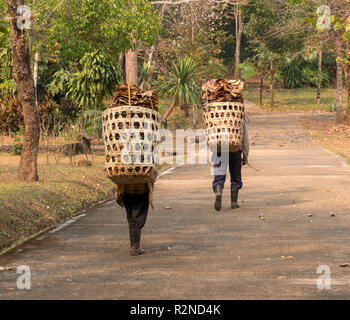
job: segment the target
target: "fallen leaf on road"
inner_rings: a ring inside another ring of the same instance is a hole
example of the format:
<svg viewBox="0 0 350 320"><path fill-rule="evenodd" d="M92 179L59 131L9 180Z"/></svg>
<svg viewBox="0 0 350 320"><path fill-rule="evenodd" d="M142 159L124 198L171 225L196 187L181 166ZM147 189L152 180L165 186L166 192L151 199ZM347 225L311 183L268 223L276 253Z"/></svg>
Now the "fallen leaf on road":
<svg viewBox="0 0 350 320"><path fill-rule="evenodd" d="M285 276L279 276L278 279L287 279L287 277Z"/></svg>
<svg viewBox="0 0 350 320"><path fill-rule="evenodd" d="M350 132L350 127L348 126L337 126L332 128L331 128L327 131L325 132L328 133L343 132Z"/></svg>
<svg viewBox="0 0 350 320"><path fill-rule="evenodd" d="M169 206L164 206L164 209L171 209L171 207Z"/></svg>
<svg viewBox="0 0 350 320"><path fill-rule="evenodd" d="M349 263L344 263L339 265L341 266L339 267L349 267L350 265Z"/></svg>
<svg viewBox="0 0 350 320"><path fill-rule="evenodd" d="M259 214L259 219L261 220L265 220L265 218L263 214Z"/></svg>
<svg viewBox="0 0 350 320"><path fill-rule="evenodd" d="M14 268L6 267L1 267L0 265L0 271L14 270L12 269Z"/></svg>
<svg viewBox="0 0 350 320"><path fill-rule="evenodd" d="M282 259L294 259L294 256L281 256Z"/></svg>

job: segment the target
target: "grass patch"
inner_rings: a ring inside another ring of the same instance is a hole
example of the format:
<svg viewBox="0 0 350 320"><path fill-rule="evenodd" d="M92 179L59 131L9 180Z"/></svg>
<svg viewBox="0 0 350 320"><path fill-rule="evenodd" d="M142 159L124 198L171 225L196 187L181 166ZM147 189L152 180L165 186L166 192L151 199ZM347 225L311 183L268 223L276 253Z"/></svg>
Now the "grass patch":
<svg viewBox="0 0 350 320"><path fill-rule="evenodd" d="M340 125L336 123L336 116L331 114L320 114L308 117L302 118L300 121L304 128L309 131L313 138L325 148L330 151L337 154L343 158L350 164L350 126Z"/></svg>
<svg viewBox="0 0 350 320"><path fill-rule="evenodd" d="M77 166L66 157L62 158L60 163L56 163L52 157L47 165L47 159L45 154L39 154L38 161L38 173L40 178L38 182L28 183L19 182L17 175L17 168L21 157L9 154L0 154L0 254L9 248L15 246L49 228L80 213L83 209L95 206L109 200L113 200L113 189L114 185L103 173L105 157L103 152L95 154L92 166ZM74 159L76 163L85 158L84 156L78 156ZM165 164L161 166L160 171L165 170L171 166Z"/></svg>
<svg viewBox="0 0 350 320"><path fill-rule="evenodd" d="M275 92L275 105L271 110L270 105L270 95L268 91L264 93L263 108L266 110L274 112L303 112L314 111L331 112L332 106L336 104L336 89L330 88L322 89L321 94L321 105L316 104L316 88L298 88L296 89L277 89ZM259 104L259 88L248 87L245 93L245 98L256 104ZM345 102L347 93L344 89L344 100Z"/></svg>
<svg viewBox="0 0 350 320"><path fill-rule="evenodd" d="M16 166L20 160L18 156L1 154L0 165L1 170L0 179L0 251L16 243L23 241L37 233L79 213L82 209L96 205L112 198L113 183L108 180L103 173L104 161L104 155L96 155L92 167L77 167L66 159L62 163L49 165L43 164L45 156L41 154L38 169L40 181L31 183L18 182ZM11 161L11 165L6 164Z"/></svg>

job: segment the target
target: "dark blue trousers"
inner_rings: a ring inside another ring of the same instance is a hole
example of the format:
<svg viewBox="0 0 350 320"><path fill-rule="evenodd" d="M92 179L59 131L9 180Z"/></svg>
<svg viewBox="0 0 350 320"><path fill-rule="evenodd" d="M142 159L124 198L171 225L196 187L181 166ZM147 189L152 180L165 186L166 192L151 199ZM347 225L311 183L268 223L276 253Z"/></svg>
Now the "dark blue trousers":
<svg viewBox="0 0 350 320"><path fill-rule="evenodd" d="M231 179L231 189L242 189L243 184L242 183L242 178L241 174L242 166L242 151L237 151L239 152L224 154L219 154L213 153L212 160L214 164L214 173L213 190L218 185L224 186L226 179L227 170L229 166L229 168Z"/></svg>

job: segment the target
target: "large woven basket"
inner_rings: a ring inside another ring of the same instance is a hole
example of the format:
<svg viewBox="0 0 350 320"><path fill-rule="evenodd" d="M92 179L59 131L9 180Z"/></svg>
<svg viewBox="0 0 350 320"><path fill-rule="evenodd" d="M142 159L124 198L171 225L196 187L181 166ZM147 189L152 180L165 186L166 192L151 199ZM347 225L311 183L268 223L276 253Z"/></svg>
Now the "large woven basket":
<svg viewBox="0 0 350 320"><path fill-rule="evenodd" d="M157 178L158 169L157 146L159 142L158 135L160 124L161 115L156 111L147 108L134 106L121 106L109 108L102 115L106 159L105 164L105 175L116 184L126 184L153 183Z"/></svg>
<svg viewBox="0 0 350 320"><path fill-rule="evenodd" d="M241 149L244 135L244 114L245 110L244 103L236 102L219 102L215 103L210 103L206 104L204 113L206 125L207 141L211 149L220 152L223 145L229 143L229 152L235 152Z"/></svg>

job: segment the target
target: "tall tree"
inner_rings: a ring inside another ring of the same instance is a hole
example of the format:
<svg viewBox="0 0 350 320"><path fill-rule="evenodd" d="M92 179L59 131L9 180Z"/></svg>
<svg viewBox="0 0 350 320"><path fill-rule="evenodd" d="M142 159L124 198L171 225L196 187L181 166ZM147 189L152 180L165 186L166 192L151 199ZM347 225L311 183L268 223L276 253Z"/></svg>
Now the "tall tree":
<svg viewBox="0 0 350 320"><path fill-rule="evenodd" d="M342 45L341 32L338 31L337 34L335 42L336 46L337 61L336 66L336 78L337 88L336 92L337 98L337 122L341 124L344 120L343 101L343 65L341 60L342 58L342 49L343 51Z"/></svg>
<svg viewBox="0 0 350 320"><path fill-rule="evenodd" d="M130 49L126 54L126 83L130 84L131 85L138 86L138 58L137 51L135 50Z"/></svg>
<svg viewBox="0 0 350 320"><path fill-rule="evenodd" d="M321 93L322 75L322 71L323 53L323 45L321 41L320 49L318 51L318 74L317 91L316 100L316 104L321 104Z"/></svg>
<svg viewBox="0 0 350 320"><path fill-rule="evenodd" d="M236 79L239 78L240 71L239 67L240 63L241 50L241 46L243 31L243 26L242 11L239 5L235 5L235 22L236 28L235 32L236 38L235 62L235 67L234 76Z"/></svg>
<svg viewBox="0 0 350 320"><path fill-rule="evenodd" d="M257 68L260 73L268 73L270 84L270 106L274 107L275 85L275 77L278 65L282 62L284 57L288 54L291 54L298 51L302 42L299 35L286 28L291 18L284 1L255 0L251 0L246 9L246 13L250 21L246 24L245 33L255 55L251 60Z"/></svg>
<svg viewBox="0 0 350 320"><path fill-rule="evenodd" d="M347 73L346 71L347 82L346 80L347 88L347 107L345 116L345 120L347 125L350 125L350 38L348 38L347 41L346 60L346 67ZM350 12L349 15L347 19L348 30L350 30Z"/></svg>
<svg viewBox="0 0 350 320"><path fill-rule="evenodd" d="M350 26L347 22L347 18L349 14L349 6L348 1L334 0L326 0L322 1L316 0L289 0L288 5L297 7L304 14L304 18L306 21L310 21L316 24L325 22L328 37L333 43L333 48L334 46L337 60L336 65L337 88L336 92L337 110L337 122L340 123L344 121L343 96L343 83L344 61L347 61L344 48L346 47L346 42L350 34ZM320 22L316 21L315 15L316 13Z"/></svg>
<svg viewBox="0 0 350 320"><path fill-rule="evenodd" d="M21 6L24 6L24 0L7 0L8 11L11 21L12 48L13 52L13 75L17 85L18 95L22 103L25 130L22 148L22 153L19 168L19 178L23 181L38 181L37 164L37 160L40 132L39 116L36 104L36 92L31 65L31 58L27 38L27 31L23 28L18 28L24 22L24 26L28 21L20 21L24 19L18 15Z"/></svg>

